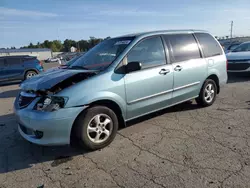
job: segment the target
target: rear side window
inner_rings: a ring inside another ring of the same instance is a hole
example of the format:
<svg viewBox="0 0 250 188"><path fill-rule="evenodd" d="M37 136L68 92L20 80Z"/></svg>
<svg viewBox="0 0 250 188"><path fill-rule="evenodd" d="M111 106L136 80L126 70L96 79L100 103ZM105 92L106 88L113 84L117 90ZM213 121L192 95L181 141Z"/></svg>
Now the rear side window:
<svg viewBox="0 0 250 188"><path fill-rule="evenodd" d="M195 33L195 35L197 38L200 44L203 51L205 57L210 57L214 56L221 55L223 54L222 50L219 44L210 34L204 33Z"/></svg>
<svg viewBox="0 0 250 188"><path fill-rule="evenodd" d="M191 34L175 34L173 35L165 35L164 38L165 39L167 43L169 43L172 49L171 51L172 51L171 53L173 57L172 58L172 62L188 61L186 60L201 58L199 48L195 39L193 35Z"/></svg>
<svg viewBox="0 0 250 188"><path fill-rule="evenodd" d="M23 62L28 62L36 60L36 58L34 57L26 57L28 58L23 58Z"/></svg>
<svg viewBox="0 0 250 188"><path fill-rule="evenodd" d="M16 57L12 58L7 58L7 64L10 65L17 65L21 63L21 59L19 58L14 58Z"/></svg>
<svg viewBox="0 0 250 188"><path fill-rule="evenodd" d="M4 58L0 58L0 67L4 67Z"/></svg>

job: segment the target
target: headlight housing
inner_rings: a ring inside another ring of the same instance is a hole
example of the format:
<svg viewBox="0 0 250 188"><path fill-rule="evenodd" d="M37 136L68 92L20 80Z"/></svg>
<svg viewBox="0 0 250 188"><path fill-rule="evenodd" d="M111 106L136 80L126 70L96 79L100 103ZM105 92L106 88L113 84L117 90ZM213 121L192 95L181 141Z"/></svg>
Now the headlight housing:
<svg viewBox="0 0 250 188"><path fill-rule="evenodd" d="M67 97L51 96L45 96L47 97L42 97L37 103L35 106L35 110L50 112L54 111L59 110L59 109L64 107L68 99Z"/></svg>

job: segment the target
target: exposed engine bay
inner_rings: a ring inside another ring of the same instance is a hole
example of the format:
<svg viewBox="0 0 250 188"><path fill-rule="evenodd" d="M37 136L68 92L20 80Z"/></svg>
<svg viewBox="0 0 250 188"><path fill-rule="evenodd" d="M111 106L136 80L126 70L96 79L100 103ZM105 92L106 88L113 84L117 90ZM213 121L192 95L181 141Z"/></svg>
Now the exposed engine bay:
<svg viewBox="0 0 250 188"><path fill-rule="evenodd" d="M59 92L64 89L76 84L77 83L87 79L97 74L95 73L80 73L73 75L73 76L66 79L58 83L49 89L45 90L46 91L42 90L38 90L36 93L39 95L42 95L55 94Z"/></svg>
<svg viewBox="0 0 250 188"><path fill-rule="evenodd" d="M20 108L24 108L30 104L35 98L39 97L39 100L34 107L34 111L35 110L50 112L58 110L61 108L63 108L66 103L68 99L67 97L55 96L53 95L63 90L64 89L74 85L93 76L97 74L97 72L90 72L58 72L58 75L51 75L53 74L43 75L41 78L37 77L37 80L31 80L22 86L23 91L20 93L19 100L19 106ZM35 89L30 89L33 87Z"/></svg>
<svg viewBox="0 0 250 188"><path fill-rule="evenodd" d="M76 84L93 76L97 74L99 72L91 71L81 71L77 72L59 71L54 71L53 73L47 74L42 75L36 78L32 78L31 80L27 80L27 82L22 83L21 86L22 90L28 93L36 94L36 96L43 96L52 95L57 93L64 89Z"/></svg>

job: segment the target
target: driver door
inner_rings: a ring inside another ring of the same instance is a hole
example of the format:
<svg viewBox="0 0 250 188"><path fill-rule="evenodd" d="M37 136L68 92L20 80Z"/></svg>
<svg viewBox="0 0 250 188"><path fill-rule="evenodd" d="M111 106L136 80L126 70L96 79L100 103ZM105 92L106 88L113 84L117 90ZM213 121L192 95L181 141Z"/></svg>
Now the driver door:
<svg viewBox="0 0 250 188"><path fill-rule="evenodd" d="M128 54L126 59L127 63L137 62L141 62L142 69L138 71L127 73L125 76L125 88L126 92L127 112L127 118L128 120L163 108L171 104L172 95L173 87L173 72L172 65L167 63L166 59L166 55L164 47L162 40L160 36L155 36L153 37L144 39L134 46Z"/></svg>

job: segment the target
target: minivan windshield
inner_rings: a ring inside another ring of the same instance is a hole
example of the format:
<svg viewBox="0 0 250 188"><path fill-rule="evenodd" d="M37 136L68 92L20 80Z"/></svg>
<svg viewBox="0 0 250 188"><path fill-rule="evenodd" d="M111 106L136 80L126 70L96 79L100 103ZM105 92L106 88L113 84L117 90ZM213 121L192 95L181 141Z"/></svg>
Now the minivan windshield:
<svg viewBox="0 0 250 188"><path fill-rule="evenodd" d="M91 49L78 59L74 62L67 68L72 69L87 69L98 70L102 70L106 69L109 65L113 63L115 60L124 50L132 41L135 37L120 37L118 38L106 39Z"/></svg>

